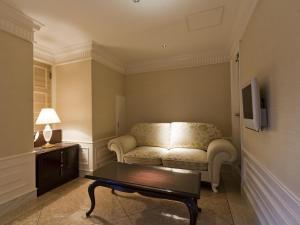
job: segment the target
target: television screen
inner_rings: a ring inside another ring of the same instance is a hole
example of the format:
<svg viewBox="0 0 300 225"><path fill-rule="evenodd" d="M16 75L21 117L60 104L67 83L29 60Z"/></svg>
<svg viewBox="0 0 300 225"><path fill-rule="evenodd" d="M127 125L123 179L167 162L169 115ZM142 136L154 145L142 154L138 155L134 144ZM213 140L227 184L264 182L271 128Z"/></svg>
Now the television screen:
<svg viewBox="0 0 300 225"><path fill-rule="evenodd" d="M247 119L253 119L253 111L252 94L252 90L251 85L247 85L242 91L243 105L244 118Z"/></svg>

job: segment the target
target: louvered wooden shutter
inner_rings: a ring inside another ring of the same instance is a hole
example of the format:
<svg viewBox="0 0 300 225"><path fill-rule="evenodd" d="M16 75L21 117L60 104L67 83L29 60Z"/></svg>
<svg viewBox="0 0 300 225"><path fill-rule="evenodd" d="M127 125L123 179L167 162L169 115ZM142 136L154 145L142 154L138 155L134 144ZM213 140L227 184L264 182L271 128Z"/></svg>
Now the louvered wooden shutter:
<svg viewBox="0 0 300 225"><path fill-rule="evenodd" d="M42 108L49 107L51 107L51 102L52 104L51 97L51 66L46 64L35 61L34 60L33 71L33 88L34 92L33 94L33 98L34 104L33 102L34 110L33 108L34 116L34 127L35 131L44 129L43 128L43 126L38 125L35 125L35 122Z"/></svg>

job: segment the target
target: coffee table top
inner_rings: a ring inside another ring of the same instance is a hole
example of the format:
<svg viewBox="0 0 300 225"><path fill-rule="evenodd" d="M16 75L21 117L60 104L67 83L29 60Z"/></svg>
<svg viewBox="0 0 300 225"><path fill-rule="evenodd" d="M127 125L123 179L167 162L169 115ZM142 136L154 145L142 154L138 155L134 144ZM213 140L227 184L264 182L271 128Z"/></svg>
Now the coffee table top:
<svg viewBox="0 0 300 225"><path fill-rule="evenodd" d="M165 193L189 197L200 198L200 188L201 174L197 172L186 170L162 167L147 166L143 165L129 164L117 162L113 162L93 172L93 174L84 176L87 178L95 180L101 180L105 182L109 182L117 184L130 185L130 186Z"/></svg>

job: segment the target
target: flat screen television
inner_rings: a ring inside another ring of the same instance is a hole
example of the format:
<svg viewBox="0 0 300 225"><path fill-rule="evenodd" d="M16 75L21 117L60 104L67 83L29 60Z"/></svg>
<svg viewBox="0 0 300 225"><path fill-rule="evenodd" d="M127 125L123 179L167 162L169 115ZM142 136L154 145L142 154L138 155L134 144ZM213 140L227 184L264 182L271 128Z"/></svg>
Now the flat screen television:
<svg viewBox="0 0 300 225"><path fill-rule="evenodd" d="M242 88L242 96L243 114L244 126L247 128L257 131L259 131L261 127L261 110L260 93L259 86L256 79L254 78Z"/></svg>

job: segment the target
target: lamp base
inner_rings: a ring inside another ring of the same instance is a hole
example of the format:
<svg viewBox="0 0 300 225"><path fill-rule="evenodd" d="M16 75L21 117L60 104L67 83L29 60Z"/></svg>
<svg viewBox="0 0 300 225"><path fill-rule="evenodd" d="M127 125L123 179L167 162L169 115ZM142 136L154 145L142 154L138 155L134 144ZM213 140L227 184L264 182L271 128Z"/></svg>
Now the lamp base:
<svg viewBox="0 0 300 225"><path fill-rule="evenodd" d="M54 144L46 143L46 144L41 147L44 148L51 148L56 146Z"/></svg>

